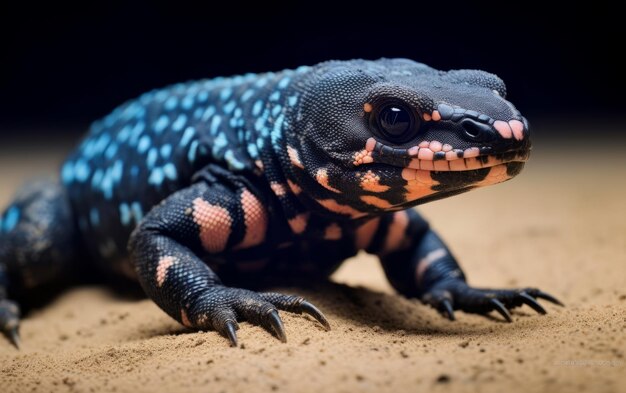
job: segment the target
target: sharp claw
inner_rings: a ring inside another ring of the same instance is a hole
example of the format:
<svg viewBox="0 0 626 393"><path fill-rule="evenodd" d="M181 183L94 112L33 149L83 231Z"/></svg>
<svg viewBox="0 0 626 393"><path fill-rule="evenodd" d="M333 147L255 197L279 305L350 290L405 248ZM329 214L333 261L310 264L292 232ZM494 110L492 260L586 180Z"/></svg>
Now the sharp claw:
<svg viewBox="0 0 626 393"><path fill-rule="evenodd" d="M281 320L277 310L273 309L268 315L269 319L269 323L270 323L274 331L278 337L283 343L287 343L287 339L282 320Z"/></svg>
<svg viewBox="0 0 626 393"><path fill-rule="evenodd" d="M316 307L308 301L302 301L300 305L300 310L304 313L309 315L322 324L326 331L330 331L331 327L328 321L322 312Z"/></svg>
<svg viewBox="0 0 626 393"><path fill-rule="evenodd" d="M545 300L565 308L565 305L560 301L551 295L547 293L541 291L537 291L532 294L537 298L543 299Z"/></svg>
<svg viewBox="0 0 626 393"><path fill-rule="evenodd" d="M494 308L507 322L511 323L513 321L509 312L506 308L498 299L492 298L490 301L494 307Z"/></svg>
<svg viewBox="0 0 626 393"><path fill-rule="evenodd" d="M236 322L232 321L233 320L230 320L226 321L226 333L229 339L231 347L237 347L238 343L236 334L237 326Z"/></svg>
<svg viewBox="0 0 626 393"><path fill-rule="evenodd" d="M518 294L522 299L523 302L532 308L537 312L541 314L546 314L547 312L534 298L527 293L526 292L522 292Z"/></svg>
<svg viewBox="0 0 626 393"><path fill-rule="evenodd" d="M446 315L450 321L454 321L455 319L454 312L452 306L452 305L449 299L446 298L442 300L442 303L444 310L443 310Z"/></svg>
<svg viewBox="0 0 626 393"><path fill-rule="evenodd" d="M19 351L21 342L19 334L18 327L13 327L6 331L7 338L8 338L12 345L14 345Z"/></svg>

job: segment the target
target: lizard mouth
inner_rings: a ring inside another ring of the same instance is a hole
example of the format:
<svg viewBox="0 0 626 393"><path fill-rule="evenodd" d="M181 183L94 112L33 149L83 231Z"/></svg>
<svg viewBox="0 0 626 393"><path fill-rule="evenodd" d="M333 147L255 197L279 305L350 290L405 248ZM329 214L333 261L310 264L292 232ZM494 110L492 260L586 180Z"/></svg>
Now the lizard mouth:
<svg viewBox="0 0 626 393"><path fill-rule="evenodd" d="M416 171L441 172L455 172L479 170L513 162L523 163L527 161L530 155L530 145L526 148L495 153L491 147L472 147L464 149L456 149L449 145L436 141L423 141L419 145L408 148L394 148L387 146L373 138L369 138L366 143L365 149L356 153L353 162L355 166L372 163L383 163L403 167L403 177L414 178Z"/></svg>

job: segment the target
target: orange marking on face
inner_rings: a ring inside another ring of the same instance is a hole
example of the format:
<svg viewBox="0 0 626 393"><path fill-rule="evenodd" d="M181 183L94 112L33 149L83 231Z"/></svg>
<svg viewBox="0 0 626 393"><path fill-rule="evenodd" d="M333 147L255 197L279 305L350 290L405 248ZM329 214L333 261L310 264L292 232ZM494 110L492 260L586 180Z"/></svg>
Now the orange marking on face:
<svg viewBox="0 0 626 393"><path fill-rule="evenodd" d="M159 260L156 270L156 276L157 286L160 287L164 284L168 270L168 269L178 261L176 257L170 256L165 256Z"/></svg>
<svg viewBox="0 0 626 393"><path fill-rule="evenodd" d="M299 168L304 169L304 167L300 159L298 151L292 147L288 145L287 146L287 151L291 164Z"/></svg>
<svg viewBox="0 0 626 393"><path fill-rule="evenodd" d="M366 203L370 205L378 207L384 209L389 208L393 206L391 203L386 200L383 199L376 196L369 195L365 195L360 197L361 200Z"/></svg>
<svg viewBox="0 0 626 393"><path fill-rule="evenodd" d="M375 147L376 143L376 141L374 138L370 137L371 138L368 138L366 142L365 149L369 152L373 151Z"/></svg>
<svg viewBox="0 0 626 393"><path fill-rule="evenodd" d="M432 119L431 115L427 113L423 113L423 115L422 116L425 121L431 121Z"/></svg>
<svg viewBox="0 0 626 393"><path fill-rule="evenodd" d="M358 250L365 249L369 246L375 234L379 224L380 219L378 217L367 221L359 226L356 230L355 241L355 245Z"/></svg>
<svg viewBox="0 0 626 393"><path fill-rule="evenodd" d="M509 123L500 120L496 120L493 125L494 127L503 138L508 139L512 138L513 137L513 133Z"/></svg>
<svg viewBox="0 0 626 393"><path fill-rule="evenodd" d="M354 160L353 163L356 167L357 166L364 163L369 163L373 162L373 160L371 156L372 152L365 149L364 150L356 152L354 156ZM372 139L373 141L373 138L369 138Z"/></svg>
<svg viewBox="0 0 626 393"><path fill-rule="evenodd" d="M328 210L335 213L341 214L348 215L354 218L364 216L364 213L355 209L350 206L338 203L335 199L323 199L321 200L316 200L318 203Z"/></svg>
<svg viewBox="0 0 626 393"><path fill-rule="evenodd" d="M433 185L434 181L431 176L431 172L421 170L417 170L416 172L415 179L418 182L424 184Z"/></svg>
<svg viewBox="0 0 626 393"><path fill-rule="evenodd" d="M408 168L404 168L401 173L401 175L403 179L408 181L413 180L415 180L416 175L416 171L414 169Z"/></svg>
<svg viewBox="0 0 626 393"><path fill-rule="evenodd" d="M270 182L270 187L276 196L280 197L284 196L287 192L287 188L285 185L275 181Z"/></svg>
<svg viewBox="0 0 626 393"><path fill-rule="evenodd" d="M373 108L371 104L369 103L365 103L363 108L366 113L367 113L371 112Z"/></svg>
<svg viewBox="0 0 626 393"><path fill-rule="evenodd" d="M441 120L441 116L439 112L439 111L436 110L432 112L432 117L433 121L437 121Z"/></svg>
<svg viewBox="0 0 626 393"><path fill-rule="evenodd" d="M417 200L424 197L436 193L430 188L438 183L431 178L429 171L417 170L416 175L416 180L408 181L404 188L406 189L405 200L408 202Z"/></svg>
<svg viewBox="0 0 626 393"><path fill-rule="evenodd" d="M432 171L434 170L434 166L433 161L427 160L424 161L421 161L419 162L421 171L422 170Z"/></svg>
<svg viewBox="0 0 626 393"><path fill-rule="evenodd" d="M420 167L420 160L417 158L415 158L408 162L407 168L415 169L419 169Z"/></svg>
<svg viewBox="0 0 626 393"><path fill-rule="evenodd" d="M416 273L416 277L418 284L421 280L428 267L434 262L439 259L444 257L448 254L446 250L442 248L434 250L430 252L418 262Z"/></svg>
<svg viewBox="0 0 626 393"><path fill-rule="evenodd" d="M444 160L438 160L440 161L435 161L433 162L434 168L437 171L448 171L449 169L449 162Z"/></svg>
<svg viewBox="0 0 626 393"><path fill-rule="evenodd" d="M325 228L324 237L325 240L329 240L333 241L341 239L342 235L342 230L340 226L336 223L332 223Z"/></svg>
<svg viewBox="0 0 626 393"><path fill-rule="evenodd" d="M325 168L320 168L316 173L316 181L325 188L333 192L337 193L341 193L341 191L329 185L328 178L327 169Z"/></svg>
<svg viewBox="0 0 626 393"><path fill-rule="evenodd" d="M193 216L194 222L200 227L200 236L201 242L204 248L211 253L218 253L224 250L232 230L232 219L227 209L217 205L212 205L199 197L193 200Z"/></svg>
<svg viewBox="0 0 626 393"><path fill-rule="evenodd" d="M389 186L380 184L380 176L376 174L369 170L362 176L360 185L363 190L373 192L382 192L386 191L390 188Z"/></svg>
<svg viewBox="0 0 626 393"><path fill-rule="evenodd" d="M408 155L412 157L415 156L417 156L419 151L419 147L417 146L413 146L407 150Z"/></svg>
<svg viewBox="0 0 626 393"><path fill-rule="evenodd" d="M266 210L263 204L256 196L246 189L244 189L241 194L241 206L244 214L245 234L243 240L233 248L235 249L239 249L252 247L262 243L264 241L267 230L268 220Z"/></svg>
<svg viewBox="0 0 626 393"><path fill-rule="evenodd" d="M288 179L287 178L287 183L292 192L297 195L301 193L302 191L301 187L295 183Z"/></svg>
<svg viewBox="0 0 626 393"><path fill-rule="evenodd" d="M450 161L450 169L454 171L457 171L466 170L466 164L464 159L460 159L456 160Z"/></svg>
<svg viewBox="0 0 626 393"><path fill-rule="evenodd" d="M449 144L443 144L442 151L447 152L451 151L454 148Z"/></svg>
<svg viewBox="0 0 626 393"><path fill-rule="evenodd" d="M418 147L421 148L428 148L430 143L429 141L423 141L419 143Z"/></svg>
<svg viewBox="0 0 626 393"><path fill-rule="evenodd" d="M507 170L506 165L501 164L491 167L489 172L485 178L479 182L475 183L475 186L482 187L492 185L503 182L512 178L507 174Z"/></svg>
<svg viewBox="0 0 626 393"><path fill-rule="evenodd" d="M408 214L404 211L400 211L393 213L393 219L389 226L382 253L387 253L399 250L406 244L406 231L409 221Z"/></svg>
<svg viewBox="0 0 626 393"><path fill-rule="evenodd" d="M186 311L183 309L181 309L181 321L184 326L188 327L192 327L192 324L187 315Z"/></svg>
<svg viewBox="0 0 626 393"><path fill-rule="evenodd" d="M289 219L288 222L291 228L292 232L296 234L300 234L303 233L306 228L308 222L309 214L310 213L302 213L297 215L293 218Z"/></svg>
<svg viewBox="0 0 626 393"><path fill-rule="evenodd" d="M516 140L522 140L524 137L523 132L524 128L524 124L521 121L517 120L512 120L508 122L512 130L514 136Z"/></svg>

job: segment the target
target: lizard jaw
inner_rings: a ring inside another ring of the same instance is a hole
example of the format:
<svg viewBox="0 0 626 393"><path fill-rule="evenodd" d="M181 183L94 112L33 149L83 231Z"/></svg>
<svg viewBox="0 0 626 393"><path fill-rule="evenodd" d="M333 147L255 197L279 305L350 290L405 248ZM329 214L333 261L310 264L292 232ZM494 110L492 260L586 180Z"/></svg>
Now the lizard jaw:
<svg viewBox="0 0 626 393"><path fill-rule="evenodd" d="M513 150L500 153L493 153L491 147L471 147L463 150L455 149L451 146L437 141L424 141L419 144L408 149L398 149L387 146L373 138L369 138L366 143L365 149L355 154L353 164L356 166L373 163L383 163L405 168L402 172L410 176L411 171L419 170L426 171L468 171L487 168L512 162L524 162L528 160L530 153L530 148L522 150Z"/></svg>

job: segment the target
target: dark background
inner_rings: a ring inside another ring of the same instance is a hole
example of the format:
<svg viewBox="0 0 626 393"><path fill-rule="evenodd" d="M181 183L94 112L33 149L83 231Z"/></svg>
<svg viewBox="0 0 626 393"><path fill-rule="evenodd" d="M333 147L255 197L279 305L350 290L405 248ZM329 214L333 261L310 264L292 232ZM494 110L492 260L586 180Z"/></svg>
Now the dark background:
<svg viewBox="0 0 626 393"><path fill-rule="evenodd" d="M241 73L277 70L333 59L400 57L415 59L439 69L462 68L480 68L497 74L507 82L510 100L532 121L548 121L563 124L618 124L624 117L624 62L617 58L624 49L624 24L618 12L593 4L587 7L570 6L557 11L522 3L493 6L461 5L438 1L430 5L416 3L417 12L399 4L380 2L375 7L353 6L348 13L318 2L283 5L264 3L251 7L235 2L222 13L209 5L199 6L177 1L168 6L147 2L109 3L105 6L80 5L65 9L27 5L18 10L5 10L1 13L0 135L41 131L63 134L81 132L93 120L108 113L117 105L150 89L186 80Z"/></svg>

